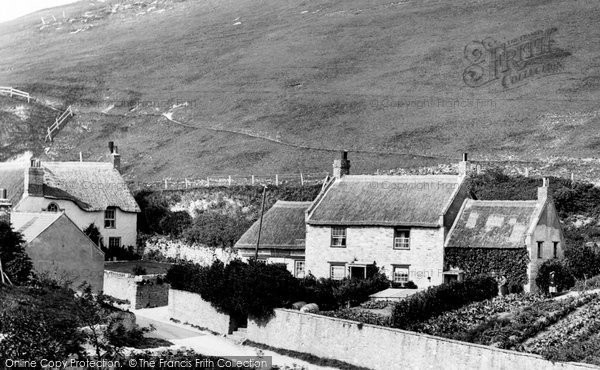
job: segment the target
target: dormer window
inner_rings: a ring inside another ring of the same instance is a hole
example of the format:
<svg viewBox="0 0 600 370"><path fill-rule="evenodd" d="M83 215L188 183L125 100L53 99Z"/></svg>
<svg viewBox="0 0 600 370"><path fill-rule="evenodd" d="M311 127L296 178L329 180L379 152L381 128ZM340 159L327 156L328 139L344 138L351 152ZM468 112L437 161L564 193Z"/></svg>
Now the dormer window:
<svg viewBox="0 0 600 370"><path fill-rule="evenodd" d="M116 228L116 211L115 207L110 207L105 210L104 228Z"/></svg>
<svg viewBox="0 0 600 370"><path fill-rule="evenodd" d="M397 228L394 231L394 241L393 248L396 249L410 249L410 230L407 229Z"/></svg>
<svg viewBox="0 0 600 370"><path fill-rule="evenodd" d="M47 211L50 212L55 212L55 213L59 211L59 208L57 204L53 202L47 206Z"/></svg>

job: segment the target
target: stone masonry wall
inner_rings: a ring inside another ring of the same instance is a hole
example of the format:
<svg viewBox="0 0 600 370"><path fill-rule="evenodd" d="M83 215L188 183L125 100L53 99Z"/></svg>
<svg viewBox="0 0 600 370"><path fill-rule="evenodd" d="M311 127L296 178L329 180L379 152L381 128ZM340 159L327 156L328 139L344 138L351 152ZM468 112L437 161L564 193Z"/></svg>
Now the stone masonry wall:
<svg viewBox="0 0 600 370"><path fill-rule="evenodd" d="M591 369L597 368L591 365L568 363L553 363L535 355L451 340L417 333L371 325L284 309L276 309L274 317L266 323L258 323L249 319L247 331L247 338L252 341L279 348L312 354L319 357L336 359L367 368L387 370L392 369L479 369L483 370L492 369L520 370Z"/></svg>
<svg viewBox="0 0 600 370"><path fill-rule="evenodd" d="M169 289L169 317L180 321L183 323L187 323L211 330L220 334L230 334L232 329L232 322L230 316L219 312L208 302L202 299L200 295L180 290Z"/></svg>
<svg viewBox="0 0 600 370"><path fill-rule="evenodd" d="M163 277L159 275L145 275L135 276L131 274L105 270L104 273L104 294L120 299L129 301L131 308L135 309L164 306L168 306L168 298L169 284L163 281Z"/></svg>
<svg viewBox="0 0 600 370"><path fill-rule="evenodd" d="M409 278L420 288L441 284L443 280L443 255L444 233L443 228L411 228L410 250L394 250L393 245L394 229L390 227L347 227L347 244L345 248L339 248L331 247L331 227L307 225L306 252L306 270L311 272L315 277L329 277L330 273L329 268L331 262L349 263L355 259L359 261L376 262L378 267L383 269L388 278L392 278L392 265L409 265Z"/></svg>

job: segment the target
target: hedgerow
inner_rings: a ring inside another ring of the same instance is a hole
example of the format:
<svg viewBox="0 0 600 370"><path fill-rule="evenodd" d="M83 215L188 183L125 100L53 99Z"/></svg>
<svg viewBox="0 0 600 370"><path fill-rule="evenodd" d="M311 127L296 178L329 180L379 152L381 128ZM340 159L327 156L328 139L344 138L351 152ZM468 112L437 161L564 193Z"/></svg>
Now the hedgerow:
<svg viewBox="0 0 600 370"><path fill-rule="evenodd" d="M481 276L479 277L469 278L462 282L454 281L449 283L431 287L424 291L419 292L399 302L395 305L392 315L392 326L398 328L411 330L412 327L418 323L449 310L455 309L472 302L482 301L493 297L498 294L498 283L494 278L487 276Z"/></svg>

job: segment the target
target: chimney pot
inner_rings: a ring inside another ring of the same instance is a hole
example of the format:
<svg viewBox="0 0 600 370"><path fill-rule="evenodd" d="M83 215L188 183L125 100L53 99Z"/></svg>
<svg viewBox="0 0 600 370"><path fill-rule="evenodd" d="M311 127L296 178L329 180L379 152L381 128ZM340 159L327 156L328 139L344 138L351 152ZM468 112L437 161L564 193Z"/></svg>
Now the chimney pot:
<svg viewBox="0 0 600 370"><path fill-rule="evenodd" d="M121 172L121 160L120 155L118 152L118 146L114 145L114 142L113 145L113 150L111 153L112 160L113 166L118 172Z"/></svg>
<svg viewBox="0 0 600 370"><path fill-rule="evenodd" d="M342 151L341 154L340 159L338 159L334 160L333 167L333 177L338 178L338 179L345 175L349 175L350 171L350 161L346 158L348 158L348 152L346 151Z"/></svg>
<svg viewBox="0 0 600 370"><path fill-rule="evenodd" d="M6 200L7 198L7 189L1 188L0 189L0 200Z"/></svg>
<svg viewBox="0 0 600 370"><path fill-rule="evenodd" d="M547 178L543 178L542 186L537 188L537 197L539 202L545 202L551 195L549 192L549 179Z"/></svg>
<svg viewBox="0 0 600 370"><path fill-rule="evenodd" d="M468 153L463 153L462 160L458 165L458 170L459 176L463 176L463 177L468 175L469 170Z"/></svg>
<svg viewBox="0 0 600 370"><path fill-rule="evenodd" d="M108 143L109 153L111 153L112 155L114 147L114 143L113 141L109 141Z"/></svg>

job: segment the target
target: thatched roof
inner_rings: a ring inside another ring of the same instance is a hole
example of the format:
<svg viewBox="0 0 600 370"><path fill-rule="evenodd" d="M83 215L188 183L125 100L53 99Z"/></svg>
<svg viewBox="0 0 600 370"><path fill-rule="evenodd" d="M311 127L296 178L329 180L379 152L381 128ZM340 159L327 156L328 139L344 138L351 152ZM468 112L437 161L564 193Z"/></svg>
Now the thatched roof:
<svg viewBox="0 0 600 370"><path fill-rule="evenodd" d="M298 249L303 250L305 247L305 237L306 233L305 220L305 211L313 202L300 202L278 201L263 215L263 221L260 242L260 248L277 249ZM242 236L235 246L235 248L244 249L255 248L257 242L259 226L259 221L256 221Z"/></svg>
<svg viewBox="0 0 600 370"><path fill-rule="evenodd" d="M315 205L309 211L309 217L307 223L313 225L341 225L350 226L354 225L377 226L413 226L436 227L441 226L441 218L456 195L458 189L462 184L462 177L451 175L400 176L381 176L349 175L333 181L315 201Z"/></svg>
<svg viewBox="0 0 600 370"><path fill-rule="evenodd" d="M67 217L61 212L37 212L33 213L27 212L13 212L11 215L11 222L13 229L23 235L25 242L29 243L39 236L44 231L60 218L62 216Z"/></svg>
<svg viewBox="0 0 600 370"><path fill-rule="evenodd" d="M125 212L140 212L140 209L120 173L114 169L113 164L101 162L42 162L41 165L44 170L44 183L43 190L45 198L54 199L70 200L77 204L84 211L97 211L104 210L108 207L116 207ZM0 164L0 188L7 188L9 196L15 207L21 199L24 191L23 185L25 173L27 169L27 165Z"/></svg>
<svg viewBox="0 0 600 370"><path fill-rule="evenodd" d="M466 199L447 240L446 247L453 248L525 248L527 234L532 225L537 223L541 204L537 201L485 201Z"/></svg>
<svg viewBox="0 0 600 370"><path fill-rule="evenodd" d="M0 188L7 190L8 198L12 203L14 207L20 200L22 196L24 187L24 172L26 167L24 165L20 166L14 165L6 165L0 164Z"/></svg>

